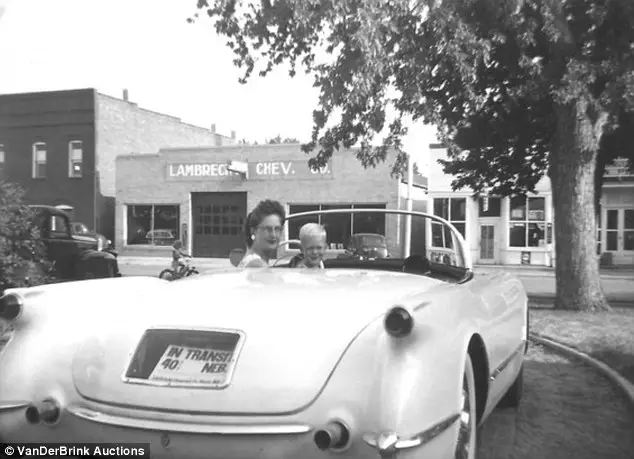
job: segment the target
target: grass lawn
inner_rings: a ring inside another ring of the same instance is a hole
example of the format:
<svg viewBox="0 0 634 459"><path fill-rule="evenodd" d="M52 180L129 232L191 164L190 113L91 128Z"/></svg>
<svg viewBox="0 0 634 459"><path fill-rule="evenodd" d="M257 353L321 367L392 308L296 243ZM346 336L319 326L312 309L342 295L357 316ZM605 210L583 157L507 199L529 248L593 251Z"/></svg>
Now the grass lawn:
<svg viewBox="0 0 634 459"><path fill-rule="evenodd" d="M548 337L586 353L605 363L621 373L625 378L634 383L634 309L624 308L614 308L611 312L601 313L588 313L569 311L558 311L550 309L536 308L530 310L530 328L532 332Z"/></svg>

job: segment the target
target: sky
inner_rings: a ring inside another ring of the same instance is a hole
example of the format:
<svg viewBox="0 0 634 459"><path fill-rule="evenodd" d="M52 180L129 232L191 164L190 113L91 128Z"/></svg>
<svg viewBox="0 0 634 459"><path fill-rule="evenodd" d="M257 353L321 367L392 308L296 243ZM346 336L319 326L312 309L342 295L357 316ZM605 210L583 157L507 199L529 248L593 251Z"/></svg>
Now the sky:
<svg viewBox="0 0 634 459"><path fill-rule="evenodd" d="M301 141L309 141L312 125L312 112L317 106L318 90L312 87L312 78L302 73L291 79L282 68L263 78L256 76L245 85L238 84L238 79L243 73L233 65L233 55L222 38L215 35L211 21L204 18L194 25L185 21L196 12L196 0L0 0L0 93L8 93L88 88L95 88L101 93L122 98L123 88L128 90L130 100L141 107L179 117L185 122L209 128L214 122L219 133L227 135L235 129L238 139L261 142L278 135L297 138ZM423 169L427 164L427 146L435 140L433 128L420 124L410 126L410 133L405 140L405 148Z"/></svg>

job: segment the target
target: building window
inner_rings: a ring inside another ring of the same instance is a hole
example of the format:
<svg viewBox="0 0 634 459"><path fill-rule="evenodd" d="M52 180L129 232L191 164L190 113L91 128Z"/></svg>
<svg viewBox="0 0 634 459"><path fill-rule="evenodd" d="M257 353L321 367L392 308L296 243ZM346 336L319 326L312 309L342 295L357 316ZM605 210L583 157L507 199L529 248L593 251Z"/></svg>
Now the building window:
<svg viewBox="0 0 634 459"><path fill-rule="evenodd" d="M547 237L547 227L545 219L545 198L541 197L533 197L515 196L510 199L510 216L509 243L510 247L539 247L545 244Z"/></svg>
<svg viewBox="0 0 634 459"><path fill-rule="evenodd" d="M176 205L127 205L127 245L134 245L170 246L179 238L180 216L180 206Z"/></svg>
<svg viewBox="0 0 634 459"><path fill-rule="evenodd" d="M463 237L466 237L466 198L434 198L433 203L433 211L434 215L449 221L460 232ZM446 226L440 223L432 222L432 246L440 248L453 248L453 240L451 230Z"/></svg>
<svg viewBox="0 0 634 459"><path fill-rule="evenodd" d="M34 178L46 178L47 155L46 144L42 142L35 142L33 146L32 163L33 161L32 176Z"/></svg>
<svg viewBox="0 0 634 459"><path fill-rule="evenodd" d="M5 154L4 147L1 143L0 146L0 181L4 180L5 178Z"/></svg>
<svg viewBox="0 0 634 459"><path fill-rule="evenodd" d="M480 197L479 200L479 217L501 217L501 198L493 197Z"/></svg>
<svg viewBox="0 0 634 459"><path fill-rule="evenodd" d="M70 141L69 144L69 178L81 178L83 173L83 145L82 141Z"/></svg>
<svg viewBox="0 0 634 459"><path fill-rule="evenodd" d="M299 229L306 223L314 222L322 224L326 228L328 248L339 249L344 248L352 234L361 233L372 233L385 235L385 213L346 213L296 218L291 219L288 224L289 232L289 239L299 239ZM316 204L312 205L290 204L288 213L293 214L304 212L339 209L386 209L386 204L346 204L328 205Z"/></svg>

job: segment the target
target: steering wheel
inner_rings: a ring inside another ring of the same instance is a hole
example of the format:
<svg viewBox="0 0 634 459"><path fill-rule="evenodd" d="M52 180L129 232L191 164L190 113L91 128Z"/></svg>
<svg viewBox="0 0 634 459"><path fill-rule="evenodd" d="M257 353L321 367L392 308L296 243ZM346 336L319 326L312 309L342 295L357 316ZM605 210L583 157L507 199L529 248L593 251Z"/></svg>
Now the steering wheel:
<svg viewBox="0 0 634 459"><path fill-rule="evenodd" d="M293 243L297 244L301 244L301 241L297 239L292 239L284 241L283 241L279 244L278 245L278 249L286 245L289 245ZM300 254L288 255L285 256L277 259L275 263L274 262L273 267L277 266L280 261L284 260L289 259L289 261L301 254L301 251Z"/></svg>

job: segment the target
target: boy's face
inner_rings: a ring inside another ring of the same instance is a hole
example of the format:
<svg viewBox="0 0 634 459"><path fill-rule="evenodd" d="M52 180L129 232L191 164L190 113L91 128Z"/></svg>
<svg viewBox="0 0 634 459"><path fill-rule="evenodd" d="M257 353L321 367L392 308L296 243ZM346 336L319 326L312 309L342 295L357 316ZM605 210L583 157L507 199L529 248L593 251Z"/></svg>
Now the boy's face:
<svg viewBox="0 0 634 459"><path fill-rule="evenodd" d="M306 238L302 243L302 248L304 255L304 262L307 267L318 267L323 258L324 253L326 248L326 242L325 238L321 237L313 237L315 236Z"/></svg>

